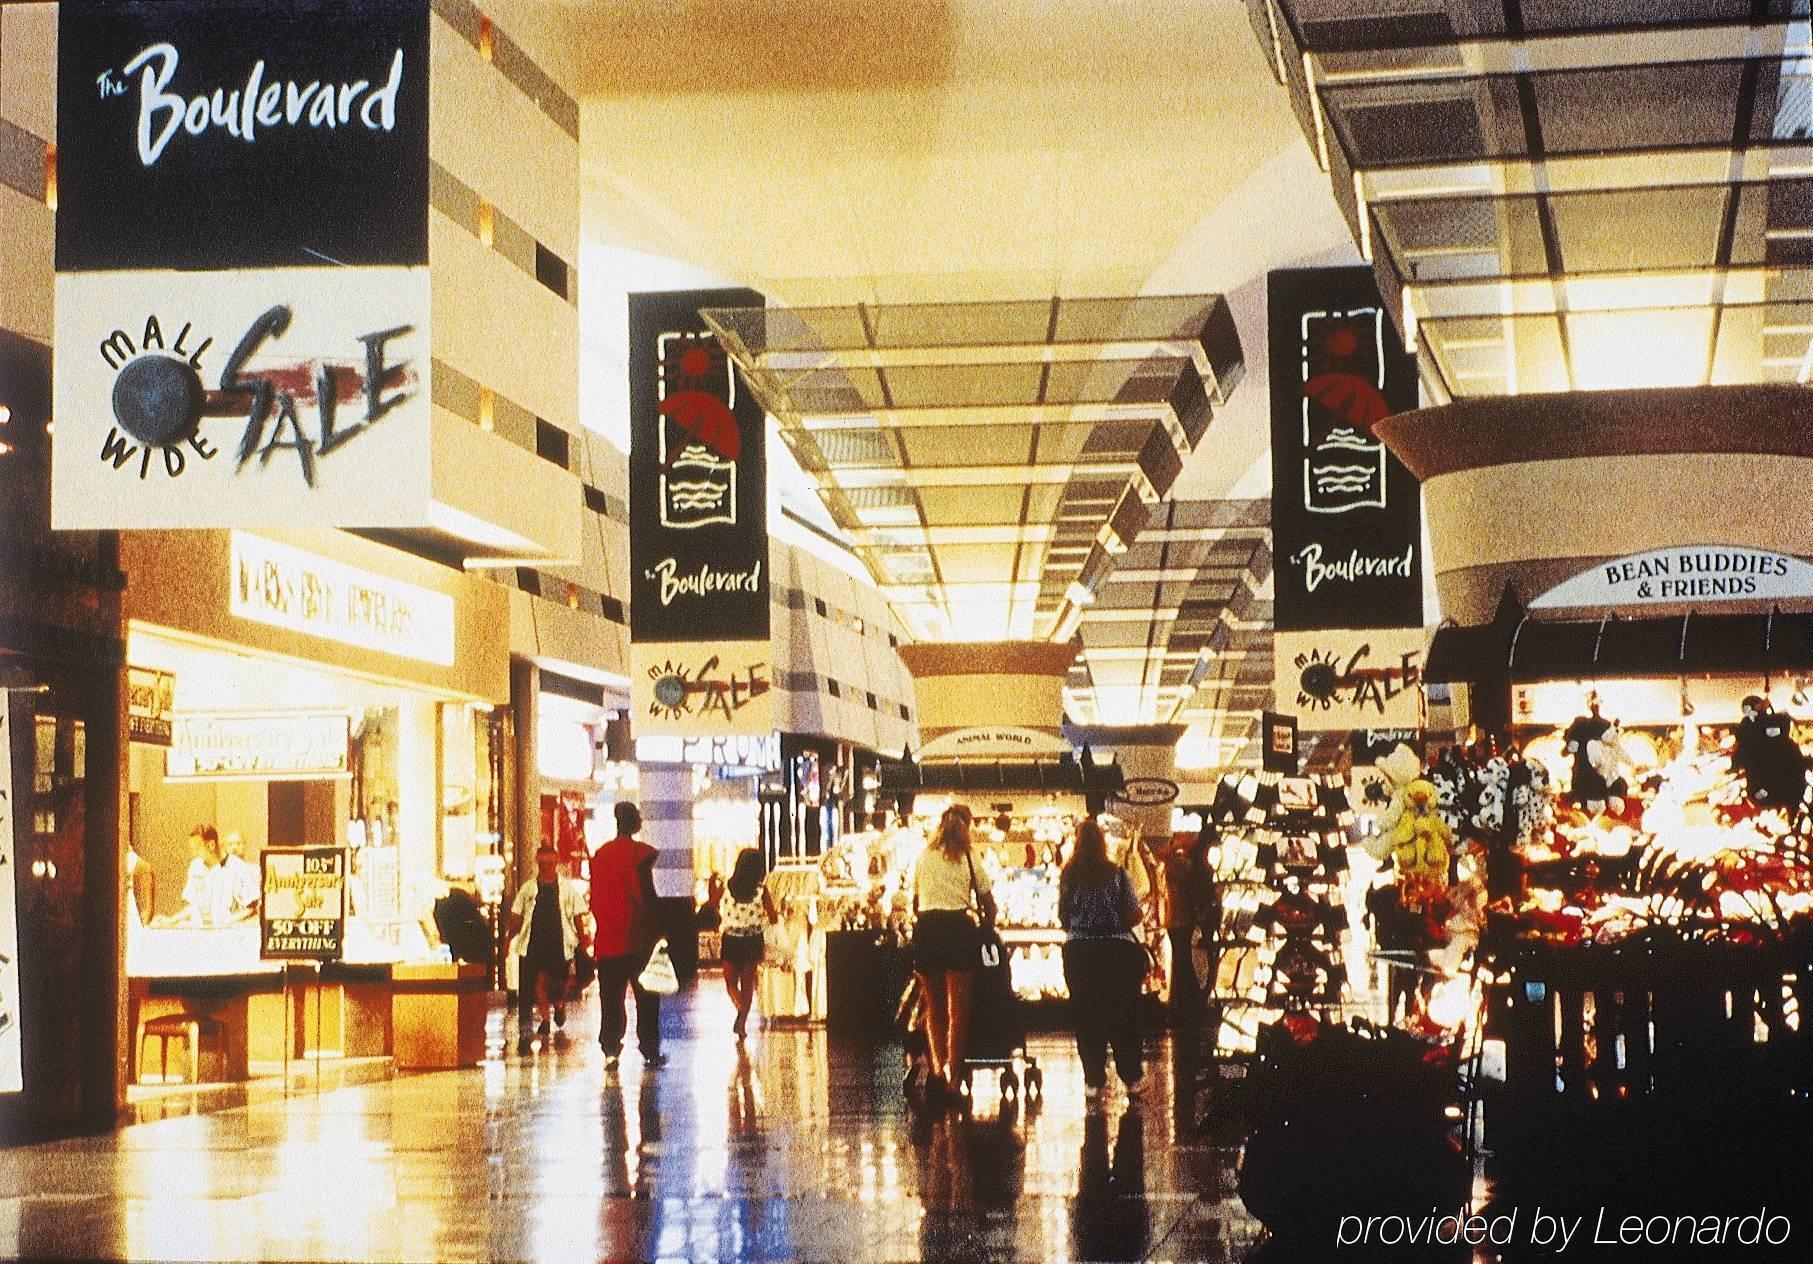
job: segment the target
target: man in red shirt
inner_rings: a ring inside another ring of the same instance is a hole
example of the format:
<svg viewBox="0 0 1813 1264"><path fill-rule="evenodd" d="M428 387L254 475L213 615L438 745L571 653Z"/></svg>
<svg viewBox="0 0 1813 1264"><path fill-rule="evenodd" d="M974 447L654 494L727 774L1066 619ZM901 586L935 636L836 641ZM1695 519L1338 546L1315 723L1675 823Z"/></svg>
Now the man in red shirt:
<svg viewBox="0 0 1813 1264"><path fill-rule="evenodd" d="M646 1065L659 1066L665 1061L660 1051L659 996L643 989L637 980L657 941L654 924L655 894L652 874L657 851L634 837L642 827L641 813L633 803L619 801L614 809L618 835L601 846L590 859L590 904L593 917L601 1013L600 1041L607 1069L616 1066L626 1031L625 989L633 988L636 999L638 1044Z"/></svg>

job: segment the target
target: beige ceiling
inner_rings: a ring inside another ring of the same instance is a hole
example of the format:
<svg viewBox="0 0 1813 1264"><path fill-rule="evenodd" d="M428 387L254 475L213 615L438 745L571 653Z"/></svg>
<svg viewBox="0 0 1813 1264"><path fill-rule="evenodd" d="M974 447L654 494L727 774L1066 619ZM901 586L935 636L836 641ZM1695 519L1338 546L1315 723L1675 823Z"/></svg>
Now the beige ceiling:
<svg viewBox="0 0 1813 1264"><path fill-rule="evenodd" d="M1268 268L1355 259L1353 244L1280 89L1269 77L1241 0L505 0L493 11L582 98L582 236L587 243L663 257L756 289L787 305L1223 291L1232 301L1251 370L1177 490L1196 497L1251 493L1264 455L1263 280ZM611 285L609 278L582 275L582 288Z"/></svg>

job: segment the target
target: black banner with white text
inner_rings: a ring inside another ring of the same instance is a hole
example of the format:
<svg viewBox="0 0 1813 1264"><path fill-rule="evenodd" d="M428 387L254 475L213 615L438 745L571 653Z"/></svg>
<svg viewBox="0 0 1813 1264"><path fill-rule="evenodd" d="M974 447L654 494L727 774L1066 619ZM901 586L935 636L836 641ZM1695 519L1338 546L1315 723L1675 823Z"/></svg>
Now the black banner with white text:
<svg viewBox="0 0 1813 1264"><path fill-rule="evenodd" d="M1419 487L1412 473L1375 436L1372 426L1387 416L1418 406L1416 368L1380 299L1369 267L1278 270L1268 274L1273 486L1272 506L1276 629L1283 631L1420 627L1424 621Z"/></svg>

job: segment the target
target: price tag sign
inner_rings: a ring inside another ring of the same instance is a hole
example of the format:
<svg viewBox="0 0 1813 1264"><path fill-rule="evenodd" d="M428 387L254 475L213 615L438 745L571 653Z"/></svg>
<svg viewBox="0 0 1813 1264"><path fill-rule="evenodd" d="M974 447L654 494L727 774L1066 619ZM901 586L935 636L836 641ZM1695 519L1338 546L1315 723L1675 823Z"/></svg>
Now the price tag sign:
<svg viewBox="0 0 1813 1264"><path fill-rule="evenodd" d="M343 954L346 908L347 852L345 848L274 848L261 853L261 958L270 959L339 960Z"/></svg>

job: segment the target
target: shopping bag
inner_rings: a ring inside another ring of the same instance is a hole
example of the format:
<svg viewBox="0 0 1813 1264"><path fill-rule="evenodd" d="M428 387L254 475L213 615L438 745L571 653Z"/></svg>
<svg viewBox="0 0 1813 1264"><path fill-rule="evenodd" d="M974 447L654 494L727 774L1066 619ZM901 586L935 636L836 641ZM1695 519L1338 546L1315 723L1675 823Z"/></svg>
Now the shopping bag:
<svg viewBox="0 0 1813 1264"><path fill-rule="evenodd" d="M637 980L639 986L646 992L663 996L674 995L680 990L676 972L670 957L666 941L662 940L655 947Z"/></svg>

